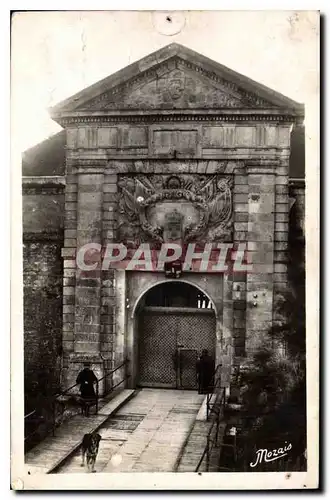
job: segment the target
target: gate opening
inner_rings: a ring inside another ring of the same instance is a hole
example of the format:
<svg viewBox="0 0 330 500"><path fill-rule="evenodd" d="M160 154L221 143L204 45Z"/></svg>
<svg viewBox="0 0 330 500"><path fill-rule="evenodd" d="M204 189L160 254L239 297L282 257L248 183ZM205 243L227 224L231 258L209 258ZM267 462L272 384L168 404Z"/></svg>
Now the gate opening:
<svg viewBox="0 0 330 500"><path fill-rule="evenodd" d="M215 359L216 317L211 300L196 287L184 282L174 281L157 285L151 289L143 296L137 313L138 317L138 341L137 345L138 367L137 385L143 387L159 387L197 390L197 358L206 349L213 359Z"/></svg>
<svg viewBox="0 0 330 500"><path fill-rule="evenodd" d="M182 282L171 281L154 287L145 294L145 306L176 307L199 308L208 308L213 309L213 305L209 298L198 289L195 286Z"/></svg>

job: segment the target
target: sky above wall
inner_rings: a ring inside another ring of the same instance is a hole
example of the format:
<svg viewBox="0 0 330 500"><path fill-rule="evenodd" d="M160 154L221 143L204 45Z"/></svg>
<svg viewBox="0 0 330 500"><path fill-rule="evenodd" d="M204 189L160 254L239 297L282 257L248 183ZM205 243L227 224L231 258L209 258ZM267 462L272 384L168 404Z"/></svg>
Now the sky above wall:
<svg viewBox="0 0 330 500"><path fill-rule="evenodd" d="M299 102L306 103L306 114L311 117L316 111L318 99L318 18L315 12L267 11L197 11L183 12L185 20L184 25L180 32L173 36L161 34L154 14L148 11L128 12L35 12L19 13L14 16L12 27L12 120L14 133L21 152L62 129L50 119L47 109L62 100L115 72L133 62L164 46L174 42L180 43Z"/></svg>

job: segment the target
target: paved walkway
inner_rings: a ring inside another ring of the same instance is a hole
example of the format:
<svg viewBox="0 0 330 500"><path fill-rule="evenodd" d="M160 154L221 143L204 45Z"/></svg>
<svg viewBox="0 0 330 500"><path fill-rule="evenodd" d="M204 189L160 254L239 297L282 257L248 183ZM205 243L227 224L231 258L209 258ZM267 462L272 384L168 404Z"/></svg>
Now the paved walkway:
<svg viewBox="0 0 330 500"><path fill-rule="evenodd" d="M77 448L79 447L84 434L88 433L102 425L109 417L113 413L134 395L134 390L123 390L110 401L100 408L98 415L92 415L88 418L80 415L76 415L56 429L55 436L48 436L43 441L28 452L25 456L25 466L29 474L44 473L49 473L60 463Z"/></svg>
<svg viewBox="0 0 330 500"><path fill-rule="evenodd" d="M157 389L143 389L102 425L98 432L102 435L102 439L96 465L96 472L170 472L176 470L184 446L204 398L195 391L188 391ZM80 464L81 460L79 450L56 471L60 473L82 473L87 471Z"/></svg>

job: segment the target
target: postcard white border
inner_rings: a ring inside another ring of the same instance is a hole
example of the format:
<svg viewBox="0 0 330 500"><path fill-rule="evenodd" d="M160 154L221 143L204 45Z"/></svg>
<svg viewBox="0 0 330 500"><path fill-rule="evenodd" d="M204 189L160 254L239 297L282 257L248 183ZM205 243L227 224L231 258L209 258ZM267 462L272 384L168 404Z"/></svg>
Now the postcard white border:
<svg viewBox="0 0 330 500"><path fill-rule="evenodd" d="M24 474L23 451L22 443L24 442L22 397L23 393L23 371L22 356L23 336L18 333L23 331L22 283L21 212L21 177L21 154L15 143L15 130L11 135L11 222L11 296L12 300L11 319L11 399L12 416L11 420L12 458L11 480L13 487L20 489L20 480L24 489L61 490L85 490L89 489L120 490L223 490L272 489L313 488L317 486L318 480L318 413L319 375L318 371L319 351L319 334L318 330L319 318L319 282L318 278L319 254L319 133L319 111L318 96L315 96L315 106L306 108L306 182L306 225L308 236L306 248L307 266L307 331L314 333L307 336L307 356L308 360L307 379L308 417L308 473L291 473L289 477L286 473L255 473L215 474L211 473L199 475L194 473L147 473L143 474L135 473L106 474L52 475L28 476ZM249 2L250 11L258 4L260 10L278 9L282 5L286 11L293 2L283 2L275 1L263 5L259 2ZM48 10L77 10L72 2L59 0L51 6L47 3ZM222 2L223 10L246 9L246 2ZM29 1L30 9L45 10L45 3ZM94 1L92 5L93 9L103 10L106 3ZM172 10L171 3L178 9L179 2L166 2L166 6L158 10ZM91 2L80 1L78 10L91 8ZM299 10L303 10L302 4L308 5L309 10L315 10L314 2L300 2ZM26 2L12 2L21 4L19 8L26 10ZM130 3L129 9L136 10L138 5ZM204 3L196 8L208 10ZM291 5L292 10L298 10L296 5ZM120 5L120 10L126 10L124 5ZM219 10L217 5L213 5L212 9Z"/></svg>

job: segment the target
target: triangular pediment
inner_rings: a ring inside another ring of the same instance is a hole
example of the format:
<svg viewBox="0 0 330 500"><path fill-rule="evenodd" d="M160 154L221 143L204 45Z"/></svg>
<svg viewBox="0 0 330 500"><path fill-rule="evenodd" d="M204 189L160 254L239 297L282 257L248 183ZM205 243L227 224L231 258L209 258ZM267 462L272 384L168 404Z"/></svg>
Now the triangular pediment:
<svg viewBox="0 0 330 500"><path fill-rule="evenodd" d="M183 109L200 108L243 108L256 106L256 103L251 101L238 90L226 87L226 81L212 81L202 71L198 73L192 68L187 67L186 62L176 58L147 73L144 78L133 79L107 92L106 96L102 95L80 106L78 110L89 110L94 111L98 110L133 109ZM268 107L273 106L268 102Z"/></svg>
<svg viewBox="0 0 330 500"><path fill-rule="evenodd" d="M195 109L276 109L300 115L304 113L302 105L207 58L180 45L172 44L150 55L75 95L51 109L51 115L55 119L64 114L80 112L98 112L129 110Z"/></svg>

